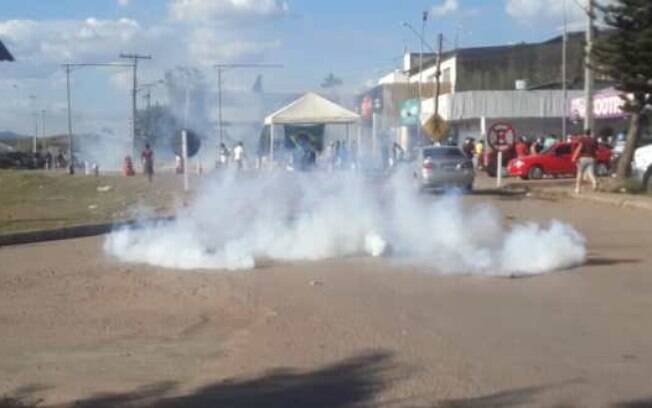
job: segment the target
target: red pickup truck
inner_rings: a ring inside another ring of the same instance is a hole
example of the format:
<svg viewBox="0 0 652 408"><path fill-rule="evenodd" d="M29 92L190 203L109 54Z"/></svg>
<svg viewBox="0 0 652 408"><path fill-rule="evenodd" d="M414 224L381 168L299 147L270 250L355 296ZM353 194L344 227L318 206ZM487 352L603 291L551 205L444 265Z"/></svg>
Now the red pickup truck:
<svg viewBox="0 0 652 408"><path fill-rule="evenodd" d="M513 159L508 163L507 168L510 175L514 176L518 176L524 179L542 179L545 175L560 176L566 175L571 176L576 175L576 165L572 160L574 143L568 142L558 142L539 154L530 155ZM610 148L599 145L596 154L596 173L599 177L608 175L612 152Z"/></svg>

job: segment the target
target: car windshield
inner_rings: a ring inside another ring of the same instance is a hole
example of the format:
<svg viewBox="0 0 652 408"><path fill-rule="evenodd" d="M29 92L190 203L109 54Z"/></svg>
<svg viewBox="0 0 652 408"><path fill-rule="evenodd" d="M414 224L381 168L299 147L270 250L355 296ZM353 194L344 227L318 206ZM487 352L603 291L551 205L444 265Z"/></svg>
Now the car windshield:
<svg viewBox="0 0 652 408"><path fill-rule="evenodd" d="M465 157L461 150L457 148L432 148L428 149L423 149L423 156L425 160L427 158L432 159L457 159Z"/></svg>

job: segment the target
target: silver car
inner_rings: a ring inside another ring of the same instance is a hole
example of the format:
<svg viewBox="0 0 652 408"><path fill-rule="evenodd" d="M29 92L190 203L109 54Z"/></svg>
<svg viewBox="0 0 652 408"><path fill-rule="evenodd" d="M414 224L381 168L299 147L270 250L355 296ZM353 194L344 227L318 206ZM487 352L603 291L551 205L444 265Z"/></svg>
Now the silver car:
<svg viewBox="0 0 652 408"><path fill-rule="evenodd" d="M453 146L430 146L420 148L417 153L415 175L418 181L419 188L423 190L449 188L454 187L462 189L466 191L472 191L475 175L472 161L464 153L460 148Z"/></svg>

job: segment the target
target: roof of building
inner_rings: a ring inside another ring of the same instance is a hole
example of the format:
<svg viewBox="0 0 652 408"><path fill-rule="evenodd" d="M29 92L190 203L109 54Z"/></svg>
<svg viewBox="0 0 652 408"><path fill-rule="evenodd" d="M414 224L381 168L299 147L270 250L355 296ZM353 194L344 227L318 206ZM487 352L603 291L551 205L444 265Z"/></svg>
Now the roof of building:
<svg viewBox="0 0 652 408"><path fill-rule="evenodd" d="M461 48L449 50L442 53L441 57L442 61L455 56L460 58L469 59L496 57L503 53L526 48L550 45L563 42L563 36L557 36L542 42L532 43L522 43L506 45L475 47ZM433 67L436 63L436 54L424 54L423 70ZM568 34L568 42L582 41L584 37L584 32L573 32ZM416 65L407 73L411 76L419 72L419 67Z"/></svg>

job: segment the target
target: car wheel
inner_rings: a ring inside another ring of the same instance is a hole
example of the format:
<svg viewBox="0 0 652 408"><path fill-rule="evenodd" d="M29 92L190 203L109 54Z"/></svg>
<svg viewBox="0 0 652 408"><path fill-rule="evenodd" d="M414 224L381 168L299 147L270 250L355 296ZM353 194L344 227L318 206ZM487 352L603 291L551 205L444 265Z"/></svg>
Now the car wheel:
<svg viewBox="0 0 652 408"><path fill-rule="evenodd" d="M598 163L596 166L596 175L599 177L607 177L609 174L609 167L604 163Z"/></svg>
<svg viewBox="0 0 652 408"><path fill-rule="evenodd" d="M539 180L543 178L544 174L544 173L543 169L539 166L534 166L528 170L528 178L532 180Z"/></svg>

